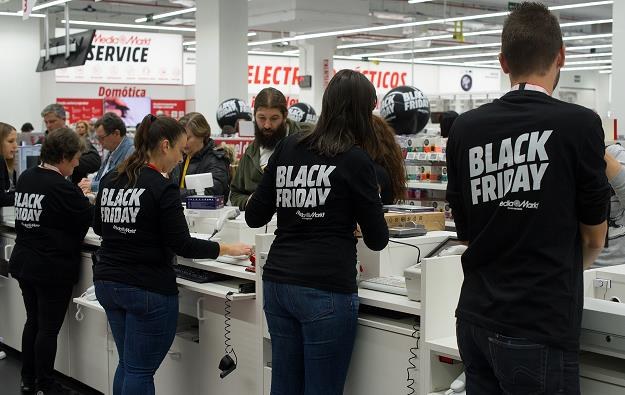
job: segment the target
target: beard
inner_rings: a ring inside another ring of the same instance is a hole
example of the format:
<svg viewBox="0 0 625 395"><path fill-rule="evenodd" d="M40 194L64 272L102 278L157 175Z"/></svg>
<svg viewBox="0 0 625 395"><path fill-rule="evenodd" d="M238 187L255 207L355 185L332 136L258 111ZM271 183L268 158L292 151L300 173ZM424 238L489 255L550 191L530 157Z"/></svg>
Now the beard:
<svg viewBox="0 0 625 395"><path fill-rule="evenodd" d="M287 126L285 122L276 129L267 130L259 128L257 124L254 122L255 136L255 140L263 147L269 149L273 149L281 139L282 140L286 135L287 131Z"/></svg>

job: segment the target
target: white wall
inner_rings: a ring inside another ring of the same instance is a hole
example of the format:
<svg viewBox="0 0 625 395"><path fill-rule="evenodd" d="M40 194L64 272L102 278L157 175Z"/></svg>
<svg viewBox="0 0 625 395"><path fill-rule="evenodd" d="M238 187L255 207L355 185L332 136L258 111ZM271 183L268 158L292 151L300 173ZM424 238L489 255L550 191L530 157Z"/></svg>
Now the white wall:
<svg viewBox="0 0 625 395"><path fill-rule="evenodd" d="M25 21L18 17L8 16L0 16L0 52L1 56L0 67L0 121L8 123L19 129L24 122L30 122L36 125L39 120L41 91L40 74L35 72L38 60L40 27L40 21L35 18Z"/></svg>

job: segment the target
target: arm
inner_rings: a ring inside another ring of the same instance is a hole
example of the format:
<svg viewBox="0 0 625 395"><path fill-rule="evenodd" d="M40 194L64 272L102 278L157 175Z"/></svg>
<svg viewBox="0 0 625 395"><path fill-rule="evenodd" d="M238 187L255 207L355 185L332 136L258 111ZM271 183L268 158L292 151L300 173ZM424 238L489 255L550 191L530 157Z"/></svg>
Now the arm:
<svg viewBox="0 0 625 395"><path fill-rule="evenodd" d="M57 200L60 211L67 215L67 222L70 226L72 232L76 232L82 241L92 223L94 211L93 207L78 187L73 184L65 182L59 185L59 189L56 195Z"/></svg>
<svg viewBox="0 0 625 395"><path fill-rule="evenodd" d="M458 239L468 243L469 238L468 234L466 212L463 204L462 189L462 183L457 162L459 158L456 157L457 151L455 148L457 136L457 133L453 133L457 130L458 121L456 121L450 132L450 136L447 145L447 166L448 180L446 194L446 199L450 205L456 227L457 235Z"/></svg>
<svg viewBox="0 0 625 395"><path fill-rule="evenodd" d="M15 191L7 191L10 187L10 176L6 165L3 159L1 161L3 167L0 171L0 207L8 207L14 205L15 197Z"/></svg>
<svg viewBox="0 0 625 395"><path fill-rule="evenodd" d="M619 146L618 148L610 146L606 150L605 158L606 164L606 174L609 182L620 204L625 206L625 166L616 158L625 156L625 149Z"/></svg>
<svg viewBox="0 0 625 395"><path fill-rule="evenodd" d="M605 221L597 225L586 225L580 222L580 230L582 246L583 264L584 269L590 268L600 254L604 247L607 228L607 221Z"/></svg>
<svg viewBox="0 0 625 395"><path fill-rule="evenodd" d="M275 182L277 163L278 158L282 150L283 142L279 142L273 154L270 158L260 183L254 193L250 196L245 213L245 218L247 225L253 228L261 227L268 223L276 211L276 193Z"/></svg>
<svg viewBox="0 0 625 395"><path fill-rule="evenodd" d="M380 199L373 162L368 157L363 162L358 169L354 171L353 176L350 181L355 207L356 220L360 227L365 245L372 250L379 251L385 248L388 243L389 233L382 209L382 203Z"/></svg>

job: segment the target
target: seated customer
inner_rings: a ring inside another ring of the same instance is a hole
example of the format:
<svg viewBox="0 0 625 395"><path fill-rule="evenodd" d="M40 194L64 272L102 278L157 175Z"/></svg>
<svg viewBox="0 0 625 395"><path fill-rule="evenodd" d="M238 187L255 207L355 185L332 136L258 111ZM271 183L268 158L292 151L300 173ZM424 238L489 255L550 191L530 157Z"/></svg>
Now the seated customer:
<svg viewBox="0 0 625 395"><path fill-rule="evenodd" d="M227 150L221 147L216 147L214 141L211 137L211 129L206 119L202 114L195 112L191 112L184 116L179 120L180 124L185 128L187 136L187 142L184 149L185 156L183 162L177 165L172 172L171 177L172 181L180 187L180 194L183 199L188 196L196 194L196 190L185 188L185 176L194 174L211 173L213 180L213 187L205 189L204 195L220 195L224 196L224 201L228 199L230 189L229 186L230 182L229 171L231 159L228 154Z"/></svg>

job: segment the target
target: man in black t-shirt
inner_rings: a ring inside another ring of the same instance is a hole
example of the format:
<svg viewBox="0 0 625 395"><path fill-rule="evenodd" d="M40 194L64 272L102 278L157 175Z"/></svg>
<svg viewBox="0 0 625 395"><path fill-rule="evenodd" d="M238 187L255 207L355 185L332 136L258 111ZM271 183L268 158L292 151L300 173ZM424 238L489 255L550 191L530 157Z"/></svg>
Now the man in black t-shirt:
<svg viewBox="0 0 625 395"><path fill-rule="evenodd" d="M461 115L453 125L447 146L448 176L447 198L453 211L459 238L469 244L462 258L464 280L456 313L458 344L466 370L468 394L579 394L578 352L583 298L583 268L591 265L603 247L606 231L606 211L610 193L605 173L604 150L604 135L599 117L590 110L551 98L566 57L557 18L542 4L522 3L506 20L502 34L501 67L510 77L512 90L498 100Z"/></svg>

